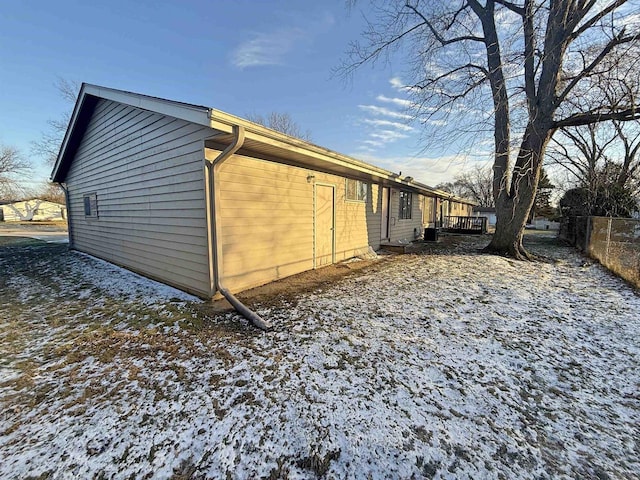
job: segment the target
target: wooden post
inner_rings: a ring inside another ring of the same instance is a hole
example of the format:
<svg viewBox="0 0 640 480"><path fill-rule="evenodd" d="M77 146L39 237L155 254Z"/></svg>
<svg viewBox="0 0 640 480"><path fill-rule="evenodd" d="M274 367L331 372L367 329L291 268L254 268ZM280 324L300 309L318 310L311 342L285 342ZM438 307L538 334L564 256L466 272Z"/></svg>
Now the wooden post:
<svg viewBox="0 0 640 480"><path fill-rule="evenodd" d="M610 242L611 236L612 218L610 217L608 218L607 233L606 241L605 260L605 265L608 266L609 262L609 258Z"/></svg>

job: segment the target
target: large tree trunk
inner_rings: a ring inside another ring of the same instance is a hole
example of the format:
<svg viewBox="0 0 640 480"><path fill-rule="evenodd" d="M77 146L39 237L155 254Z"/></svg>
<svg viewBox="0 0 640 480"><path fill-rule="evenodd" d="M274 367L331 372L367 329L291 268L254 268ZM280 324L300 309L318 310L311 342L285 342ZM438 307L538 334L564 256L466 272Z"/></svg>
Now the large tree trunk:
<svg viewBox="0 0 640 480"><path fill-rule="evenodd" d="M526 222L535 199L535 194L540 177L544 152L551 136L551 131L548 125L537 123L528 126L523 137L515 168L513 172L509 189L502 187L496 196L496 214L497 220L495 232L489 245L484 250L488 252L508 256L522 260L534 258L525 249L522 242Z"/></svg>
<svg viewBox="0 0 640 480"><path fill-rule="evenodd" d="M484 250L488 252L512 257L523 260L532 258L530 254L525 250L522 241L525 226L533 200L533 195L531 195L531 201L522 197L520 201L516 201L512 198L508 198L501 202L496 207L496 214L497 220L495 232L490 243Z"/></svg>

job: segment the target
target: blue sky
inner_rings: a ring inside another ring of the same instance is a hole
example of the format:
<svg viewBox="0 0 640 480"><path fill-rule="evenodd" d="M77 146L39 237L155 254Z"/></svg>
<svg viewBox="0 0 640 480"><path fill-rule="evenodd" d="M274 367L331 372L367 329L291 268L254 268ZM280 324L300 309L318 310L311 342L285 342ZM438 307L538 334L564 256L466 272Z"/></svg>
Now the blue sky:
<svg viewBox="0 0 640 480"><path fill-rule="evenodd" d="M384 67L364 67L348 83L330 73L341 61L350 41L357 39L362 29L364 12L357 10L347 11L345 0L307 1L260 1L236 0L163 2L146 0L101 2L60 0L55 2L23 0L4 4L0 25L0 143L17 147L28 157L31 143L47 128L47 120L57 118L72 107L60 97L54 84L58 78L107 86L216 108L241 116L279 111L289 113L302 128L310 131L314 143L413 177L431 185L451 179L463 164L444 149L422 151L418 126L409 124L403 111L407 98L402 89L402 65L391 63ZM51 170L40 159L32 158L38 165L32 183L47 178ZM356 7L366 9L366 1Z"/></svg>

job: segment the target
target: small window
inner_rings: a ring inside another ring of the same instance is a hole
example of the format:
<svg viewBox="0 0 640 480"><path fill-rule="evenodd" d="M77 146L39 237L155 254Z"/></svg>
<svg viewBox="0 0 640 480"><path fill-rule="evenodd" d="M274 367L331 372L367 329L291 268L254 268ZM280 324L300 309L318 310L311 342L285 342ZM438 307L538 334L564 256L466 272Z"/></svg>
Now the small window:
<svg viewBox="0 0 640 480"><path fill-rule="evenodd" d="M400 191L399 202L399 219L412 219L412 192Z"/></svg>
<svg viewBox="0 0 640 480"><path fill-rule="evenodd" d="M97 218L98 216L97 201L97 197L96 193L92 193L84 195L84 209L85 217L90 217Z"/></svg>
<svg viewBox="0 0 640 480"><path fill-rule="evenodd" d="M357 180L350 179L346 179L346 200L351 201L355 201L366 202L367 196L368 184L364 182Z"/></svg>

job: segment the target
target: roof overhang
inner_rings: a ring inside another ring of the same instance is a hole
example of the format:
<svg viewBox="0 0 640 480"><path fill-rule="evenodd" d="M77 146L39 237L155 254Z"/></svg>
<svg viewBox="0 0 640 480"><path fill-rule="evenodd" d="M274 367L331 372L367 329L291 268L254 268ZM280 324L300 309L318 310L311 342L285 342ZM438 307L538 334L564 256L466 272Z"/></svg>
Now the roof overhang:
<svg viewBox="0 0 640 480"><path fill-rule="evenodd" d="M61 145L60 150L51 174L51 181L60 183L64 181L72 160L85 132L94 109L99 99L104 99L169 116L205 126L209 126L209 108L130 92L83 83L77 98L71 118Z"/></svg>
<svg viewBox="0 0 640 480"><path fill-rule="evenodd" d="M205 142L206 147L216 150L222 149L233 142L233 126L242 126L245 131L245 140L242 148L238 153L296 166L358 179L380 183L385 186L407 189L424 195L452 200L472 205L476 203L415 181L410 177L402 177L395 173L342 154L284 134L225 112L211 108L83 83L81 88L50 179L55 182L64 182L67 173L99 99L104 99L169 116L211 128L211 135Z"/></svg>
<svg viewBox="0 0 640 480"><path fill-rule="evenodd" d="M385 186L400 188L429 196L443 198L473 205L472 201L460 198L416 181L411 177L402 177L395 173L358 160L354 158L281 133L233 115L214 109L210 109L210 127L216 131L205 143L205 147L217 150L222 150L233 141L233 126L243 126L245 138L242 148L236 154L250 156L318 171L379 183Z"/></svg>

